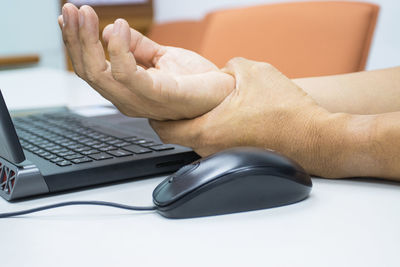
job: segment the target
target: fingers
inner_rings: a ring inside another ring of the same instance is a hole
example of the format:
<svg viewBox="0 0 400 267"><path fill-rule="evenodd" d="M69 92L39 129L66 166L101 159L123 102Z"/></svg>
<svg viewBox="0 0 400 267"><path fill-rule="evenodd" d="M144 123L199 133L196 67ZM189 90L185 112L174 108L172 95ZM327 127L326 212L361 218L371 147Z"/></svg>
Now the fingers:
<svg viewBox="0 0 400 267"><path fill-rule="evenodd" d="M113 28L113 32L110 38L108 45L108 49L110 57L111 66L111 70L113 75L115 79L123 81L127 80L130 74L134 74L137 70L136 61L129 49L130 43L130 36L129 25L125 20L121 19L117 19L114 24Z"/></svg>
<svg viewBox="0 0 400 267"><path fill-rule="evenodd" d="M72 62L75 72L103 96L115 104L119 103L120 95L127 92L120 89L121 85L114 80L109 69L109 65L105 58L104 51L98 36L98 19L93 9L88 6L82 6L79 11L73 4L65 4L63 8L63 15L58 20L59 24L62 29L64 42Z"/></svg>
<svg viewBox="0 0 400 267"><path fill-rule="evenodd" d="M85 75L87 79L91 82L96 83L97 78L100 78L98 74L107 70L108 65L107 65L102 45L98 37L99 28L98 27L98 18L96 14L92 8L88 6L82 6L79 11L79 38L81 46L82 54L82 60L85 67Z"/></svg>
<svg viewBox="0 0 400 267"><path fill-rule="evenodd" d="M104 50L98 36L99 31L98 18L94 10L88 6L82 6L79 10L79 37L82 55L83 77L90 85L106 98L116 104L120 102L122 98L126 97L127 90L123 88L119 83L114 80L111 74L109 65L105 58Z"/></svg>
<svg viewBox="0 0 400 267"><path fill-rule="evenodd" d="M131 39L129 25L124 19L117 19L114 24L112 33L109 39L108 49L110 57L112 75L114 79L122 83L134 93L140 95L148 95L152 93L153 83L152 79L146 71L136 66L136 62L134 57L130 50L130 41Z"/></svg>
<svg viewBox="0 0 400 267"><path fill-rule="evenodd" d="M139 32L131 28L130 29L130 40L129 49L134 55L138 63L146 67L155 67L158 60L165 52L164 47L151 40L143 35ZM103 40L108 43L113 33L113 29L114 25L110 24L111 25L106 26L103 32Z"/></svg>
<svg viewBox="0 0 400 267"><path fill-rule="evenodd" d="M78 9L73 5L68 3L63 6L62 11L62 19L59 18L59 22L62 27L62 34L65 45L75 71L79 76L83 74L83 70L82 55L80 45L79 37L78 14Z"/></svg>

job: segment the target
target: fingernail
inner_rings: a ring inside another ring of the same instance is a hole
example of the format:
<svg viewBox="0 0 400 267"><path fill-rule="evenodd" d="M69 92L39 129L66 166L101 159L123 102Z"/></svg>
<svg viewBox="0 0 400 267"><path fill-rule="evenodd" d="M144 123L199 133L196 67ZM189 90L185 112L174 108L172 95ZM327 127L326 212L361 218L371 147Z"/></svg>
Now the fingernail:
<svg viewBox="0 0 400 267"><path fill-rule="evenodd" d="M63 26L64 28L67 24L69 19L68 14L68 12L66 8L64 7L63 6L62 11L63 22Z"/></svg>
<svg viewBox="0 0 400 267"><path fill-rule="evenodd" d="M84 15L82 10L79 10L78 14L79 12L79 17L78 19L79 23L79 27L82 27L84 23Z"/></svg>
<svg viewBox="0 0 400 267"><path fill-rule="evenodd" d="M118 18L114 23L113 28L113 34L115 35L119 33L121 26L121 22Z"/></svg>

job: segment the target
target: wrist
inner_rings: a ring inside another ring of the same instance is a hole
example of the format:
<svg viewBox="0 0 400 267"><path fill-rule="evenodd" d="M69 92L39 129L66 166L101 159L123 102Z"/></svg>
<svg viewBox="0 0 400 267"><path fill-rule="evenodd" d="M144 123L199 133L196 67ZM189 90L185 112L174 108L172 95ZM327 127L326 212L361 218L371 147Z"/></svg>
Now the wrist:
<svg viewBox="0 0 400 267"><path fill-rule="evenodd" d="M314 146L314 154L319 158L315 159L316 163L312 172L323 177L330 178L359 177L367 176L372 177L379 177L382 171L380 167L379 160L374 153L376 144L373 140L375 139L375 116L354 115L345 113L333 113L325 112L318 120L316 135Z"/></svg>

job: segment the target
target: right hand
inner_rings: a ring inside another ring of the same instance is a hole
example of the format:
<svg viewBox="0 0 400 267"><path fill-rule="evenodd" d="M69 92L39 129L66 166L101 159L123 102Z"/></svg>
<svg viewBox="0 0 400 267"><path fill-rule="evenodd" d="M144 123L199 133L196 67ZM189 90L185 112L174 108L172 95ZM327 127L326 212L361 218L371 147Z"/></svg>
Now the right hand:
<svg viewBox="0 0 400 267"><path fill-rule="evenodd" d="M342 132L342 123L338 123L338 116L330 113L316 104L314 100L288 78L270 64L252 61L241 58L235 58L228 62L225 71L236 78L236 88L223 102L211 111L201 116L190 120L170 121L162 121L150 120L150 124L164 143L171 143L190 147L201 156L206 156L228 148L243 146L249 146L272 149L277 151L297 161L309 172L313 174L328 177L338 177L338 170L328 168L326 163L333 153L337 154L341 153L331 146L337 132ZM329 157L321 157L321 146L323 150Z"/></svg>
<svg viewBox="0 0 400 267"><path fill-rule="evenodd" d="M125 20L119 19L112 25L107 26L103 33L103 37L108 46L110 57L110 63L105 58L104 51L98 36L99 28L97 15L91 7L83 6L78 10L73 4L65 4L63 8L63 15L59 17L59 23L63 33L63 39L77 75L86 81L103 96L109 100L123 113L129 116L143 117L161 120L193 118L203 114L211 110L221 102L233 90L235 82L233 77L219 70L213 63L193 52L184 49L162 46L145 37L137 31L130 29L128 24Z"/></svg>

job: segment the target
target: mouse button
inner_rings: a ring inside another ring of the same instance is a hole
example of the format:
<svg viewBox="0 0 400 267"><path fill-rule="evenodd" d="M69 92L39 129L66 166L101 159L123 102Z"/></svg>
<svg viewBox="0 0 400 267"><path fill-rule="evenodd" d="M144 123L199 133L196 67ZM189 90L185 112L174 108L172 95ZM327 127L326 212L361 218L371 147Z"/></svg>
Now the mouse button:
<svg viewBox="0 0 400 267"><path fill-rule="evenodd" d="M173 182L176 178L183 176L188 173L192 171L198 167L200 163L198 162L197 162L184 166L178 170L178 171L171 175L168 181L169 183Z"/></svg>
<svg viewBox="0 0 400 267"><path fill-rule="evenodd" d="M179 176L175 176L173 175L165 180L160 184L156 188L153 192L153 200L155 204L162 207L170 204L174 202L193 191L200 187L221 176L224 171L219 170L217 166L214 163L210 162L212 164L207 164L203 161L200 165L200 163L195 166Z"/></svg>
<svg viewBox="0 0 400 267"><path fill-rule="evenodd" d="M199 184L196 180L197 176L192 176L190 173L183 176L177 177L173 179L168 179L160 184L153 192L153 200L155 204L162 207L167 206L181 198L197 188Z"/></svg>

